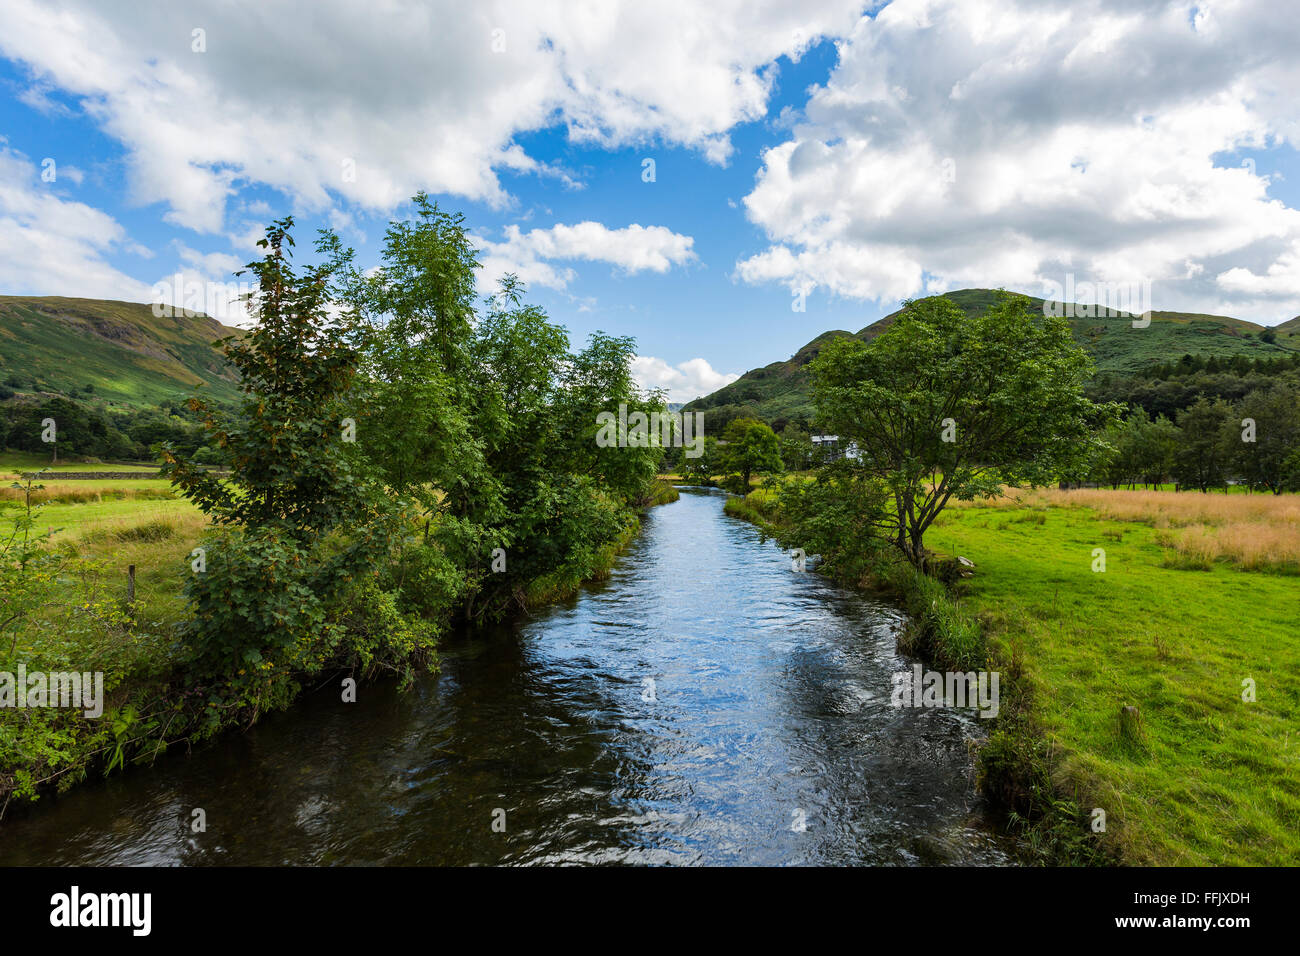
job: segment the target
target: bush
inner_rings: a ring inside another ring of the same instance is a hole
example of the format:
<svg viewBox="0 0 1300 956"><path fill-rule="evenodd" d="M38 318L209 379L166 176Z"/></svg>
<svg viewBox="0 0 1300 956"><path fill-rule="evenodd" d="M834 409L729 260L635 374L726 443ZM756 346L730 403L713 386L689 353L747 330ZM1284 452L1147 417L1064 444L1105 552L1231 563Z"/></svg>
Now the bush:
<svg viewBox="0 0 1300 956"><path fill-rule="evenodd" d="M299 648L324 639L325 607L310 585L308 571L310 554L288 534L274 527L247 531L224 527L209 533L201 542L203 565L188 580L185 593L195 614L182 627L182 637L201 673L220 674L296 667Z"/></svg>
<svg viewBox="0 0 1300 956"><path fill-rule="evenodd" d="M877 534L884 511L884 492L876 482L853 471L851 465L843 465L840 470L827 469L812 481L794 479L783 482L778 489L775 507L783 519L777 537L783 548L802 548L808 555L819 554L824 558L823 572L854 585L879 569L887 544Z"/></svg>
<svg viewBox="0 0 1300 956"><path fill-rule="evenodd" d="M432 669L436 663L436 646L439 630L438 622L403 615L397 594L382 589L373 578L365 578L337 606L331 625L342 632L345 641L334 651L333 659L319 662L355 671L365 676L377 670L388 670L399 674L404 685L410 682L417 667Z"/></svg>
<svg viewBox="0 0 1300 956"><path fill-rule="evenodd" d="M408 680L416 667L431 667L436 661L434 649L442 616L459 596L449 561L441 564L418 549L423 566L412 556L410 590L401 594L391 588L385 556L390 537L386 526L356 529L354 539L333 537L306 544L282 529L220 527L202 539L204 570L193 573L185 589L194 615L182 625L182 638L194 676L207 688L212 715L208 730L217 728L230 710L255 712L286 706L298 692L300 678L333 669L361 671L390 670ZM403 612L422 599L427 615L422 619Z"/></svg>
<svg viewBox="0 0 1300 956"><path fill-rule="evenodd" d="M387 586L398 594L400 611L407 614L440 621L449 617L456 606L472 588L471 582L478 579L461 571L440 546L429 545L410 548L399 555L388 575Z"/></svg>

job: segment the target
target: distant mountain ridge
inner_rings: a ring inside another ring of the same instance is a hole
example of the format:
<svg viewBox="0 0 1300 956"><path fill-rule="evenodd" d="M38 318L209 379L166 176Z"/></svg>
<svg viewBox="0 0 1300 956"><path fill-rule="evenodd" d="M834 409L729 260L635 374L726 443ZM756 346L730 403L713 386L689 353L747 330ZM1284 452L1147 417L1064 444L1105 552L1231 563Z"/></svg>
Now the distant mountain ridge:
<svg viewBox="0 0 1300 956"><path fill-rule="evenodd" d="M1154 311L1146 328L1133 328L1134 315L1120 314L1107 317L1066 317L1077 340L1092 356L1100 373L1129 375L1188 354L1200 356L1270 358L1300 350L1300 316L1271 328L1276 342L1269 344L1258 337L1266 327L1231 317L1202 314ZM755 412L767 422L812 419L811 384L806 366L833 338L849 336L868 341L888 328L901 312L901 308L854 333L836 329L822 333L798 350L790 359L748 371L737 380L685 407L717 414L745 411ZM967 289L942 294L970 315L981 314L996 302L996 289ZM1032 309L1043 309L1044 299L1027 295ZM1083 311L1080 305L1069 303L1076 315Z"/></svg>
<svg viewBox="0 0 1300 956"><path fill-rule="evenodd" d="M218 400L233 400L237 394L237 374L214 344L218 339L243 333L204 314L155 316L151 305L118 301L59 297L0 296L0 382L21 392L50 392L89 397L122 406L154 405L162 401L186 398L198 389Z"/></svg>

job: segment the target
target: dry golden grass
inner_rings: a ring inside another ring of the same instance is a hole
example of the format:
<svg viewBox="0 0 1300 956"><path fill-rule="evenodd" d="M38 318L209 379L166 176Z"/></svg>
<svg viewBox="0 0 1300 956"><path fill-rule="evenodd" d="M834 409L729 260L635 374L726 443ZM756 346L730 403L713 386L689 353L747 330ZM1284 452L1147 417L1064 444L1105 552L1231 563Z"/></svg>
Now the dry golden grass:
<svg viewBox="0 0 1300 956"><path fill-rule="evenodd" d="M118 545L129 542L150 542L172 537L186 541L197 539L208 522L207 516L196 510L180 510L164 507L143 507L128 514L89 521L75 528L75 534L81 541L91 544Z"/></svg>
<svg viewBox="0 0 1300 956"><path fill-rule="evenodd" d="M62 504L85 503L97 503L109 500L168 500L176 497L168 485L156 481L148 482L140 481L137 487L123 487L121 481L115 485L110 482L69 481L44 483L44 487L33 491L31 498L33 504L55 503ZM21 504L25 499L25 490L11 485L0 487L0 505L7 503Z"/></svg>
<svg viewBox="0 0 1300 956"><path fill-rule="evenodd" d="M986 502L957 503L958 507L1026 508L1040 511L1054 507L1091 509L1099 517L1147 525L1158 530L1157 543L1177 553L1179 566L1200 567L1222 560L1250 570L1300 570L1300 495L1224 494L1188 492L1093 489L1062 490L1049 488L1030 490L1009 489L1003 497Z"/></svg>

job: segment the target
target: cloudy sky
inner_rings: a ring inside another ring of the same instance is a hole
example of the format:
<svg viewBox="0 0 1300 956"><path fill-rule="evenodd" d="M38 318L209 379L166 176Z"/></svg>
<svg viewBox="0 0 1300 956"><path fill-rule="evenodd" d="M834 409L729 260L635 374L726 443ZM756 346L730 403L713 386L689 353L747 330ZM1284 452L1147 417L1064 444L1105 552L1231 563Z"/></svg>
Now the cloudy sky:
<svg viewBox="0 0 1300 956"><path fill-rule="evenodd" d="M1151 281L1154 308L1229 314L1271 325L1300 314L1299 18L1282 2L901 1L869 7L840 0L497 3L317 0L311 3L0 0L0 293L54 294L152 301L160 280L229 282L271 217L295 214L304 240L328 224L373 265L385 226L419 188L466 216L482 252L484 290L512 271L578 342L596 328L638 338L638 375L682 401L713 390L747 369L781 359L827 328L859 329L910 297L951 288L1001 286L1041 295L1050 283Z"/></svg>

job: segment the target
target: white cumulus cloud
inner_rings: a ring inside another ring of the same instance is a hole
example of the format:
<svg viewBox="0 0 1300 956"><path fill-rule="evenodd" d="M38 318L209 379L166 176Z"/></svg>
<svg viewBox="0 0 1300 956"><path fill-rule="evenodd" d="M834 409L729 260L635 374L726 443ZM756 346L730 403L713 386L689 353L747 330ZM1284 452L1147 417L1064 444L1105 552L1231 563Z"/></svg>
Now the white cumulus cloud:
<svg viewBox="0 0 1300 956"><path fill-rule="evenodd" d="M36 165L14 150L0 146L0 289L12 294L44 294L137 301L148 301L150 287L121 272L105 259L117 249L130 250L124 227L110 216L83 203L64 198L53 183L44 182Z"/></svg>
<svg viewBox="0 0 1300 956"><path fill-rule="evenodd" d="M826 83L814 88L787 141L766 150L754 188L744 201L748 217L765 231L770 244L737 262L734 277L745 282L777 282L880 303L951 288L1004 285L1035 293L1069 273L1090 281L1152 280L1156 308L1219 311L1276 322L1298 312L1294 242L1300 237L1300 213L1267 195L1269 180L1250 164L1222 164L1221 156L1240 150L1300 145L1300 115L1293 92L1300 78L1300 18L1278 16L1274 4L1245 0L1211 5L1155 2L971 0L897 0L861 22L839 48L839 60Z"/></svg>
<svg viewBox="0 0 1300 956"><path fill-rule="evenodd" d="M516 225L507 226L504 241L496 242L477 236L475 241L481 252L481 279L490 285L506 273L515 273L527 286L540 285L562 291L576 276L571 267L552 265L553 261L584 261L608 263L629 274L645 271L663 273L675 265L683 265L694 259L692 237L675 233L663 226L642 226L638 224L612 229L593 220L573 224L534 229L524 232Z"/></svg>
<svg viewBox="0 0 1300 956"><path fill-rule="evenodd" d="M739 374L718 372L703 358L690 359L674 366L659 358L648 356L635 356L632 362L631 369L634 378L643 389L661 388L666 390L669 401L684 403L709 394L739 378Z"/></svg>
<svg viewBox="0 0 1300 956"><path fill-rule="evenodd" d="M287 193L301 208L320 210L340 200L386 212L421 188L505 206L511 201L497 174L505 170L566 178L570 174L529 156L515 141L516 134L561 125L574 142L610 147L656 143L691 148L720 164L732 155L730 129L765 116L775 76L769 66L779 55L799 55L817 36L841 33L853 24L860 6L850 0L811 0L797 5L775 0L554 2L493 0L469 6L456 0L394 0L381 4L317 0L309 5L198 3L177 4L164 0L6 0L0 53L29 67L29 100L56 90L70 94L104 130L125 145L134 199L167 204L169 221L204 232L222 232L230 199L246 183L266 184Z"/></svg>

